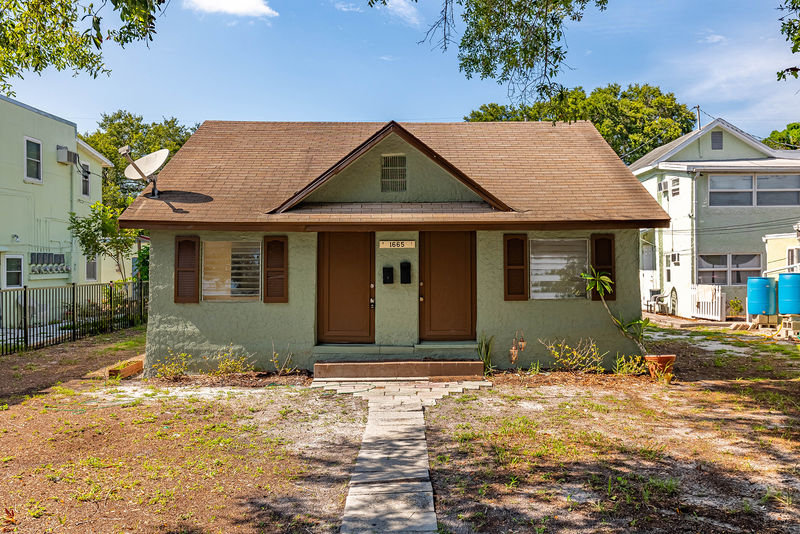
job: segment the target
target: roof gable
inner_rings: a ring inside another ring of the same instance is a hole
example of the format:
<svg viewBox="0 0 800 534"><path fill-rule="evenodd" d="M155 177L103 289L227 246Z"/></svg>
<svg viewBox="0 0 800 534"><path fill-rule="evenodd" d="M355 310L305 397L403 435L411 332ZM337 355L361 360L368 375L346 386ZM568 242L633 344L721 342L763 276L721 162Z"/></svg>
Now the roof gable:
<svg viewBox="0 0 800 534"><path fill-rule="evenodd" d="M671 142L655 149L630 165L630 170L636 175L646 172L665 161L681 158L682 161L703 159L708 160L714 159L775 158L795 158L800 156L793 154L789 151L775 150L765 145L753 136L722 119L718 118L699 130L694 130ZM736 139L735 144L740 149L730 151L730 158L726 150L712 152L710 148L710 135L711 131L722 131ZM711 155L705 157L699 156L704 152ZM708 145L707 150L703 151L704 145ZM699 144L698 147L690 147L694 144ZM738 153L738 158L732 155Z"/></svg>
<svg viewBox="0 0 800 534"><path fill-rule="evenodd" d="M745 141L742 137L720 125L710 129L703 128L702 135L697 136L689 143L665 159L668 161L710 161L753 159L764 159L770 157L769 148L757 141L759 147ZM723 148L719 150L712 150L712 132L720 132L723 137Z"/></svg>
<svg viewBox="0 0 800 534"><path fill-rule="evenodd" d="M348 166L309 194L303 202L322 203L396 203L483 202L485 199L434 161L393 132L362 154ZM383 155L405 155L406 168L405 191L391 192L381 190L382 160Z"/></svg>
<svg viewBox="0 0 800 534"><path fill-rule="evenodd" d="M502 211L511 211L509 207L432 149L396 122L391 121L321 175L286 201L276 209L274 213L283 213L307 198L311 193L321 187L333 177L348 167L391 135L395 135L437 164L492 206Z"/></svg>

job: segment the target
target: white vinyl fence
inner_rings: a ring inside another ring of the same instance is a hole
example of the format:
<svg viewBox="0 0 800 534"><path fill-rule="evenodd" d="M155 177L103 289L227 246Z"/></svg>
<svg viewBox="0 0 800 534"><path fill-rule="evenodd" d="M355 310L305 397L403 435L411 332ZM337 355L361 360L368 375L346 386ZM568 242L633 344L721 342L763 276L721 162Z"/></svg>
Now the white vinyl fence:
<svg viewBox="0 0 800 534"><path fill-rule="evenodd" d="M714 285L691 285L692 309L692 317L724 322L726 319L726 310L727 304L725 295L720 286Z"/></svg>

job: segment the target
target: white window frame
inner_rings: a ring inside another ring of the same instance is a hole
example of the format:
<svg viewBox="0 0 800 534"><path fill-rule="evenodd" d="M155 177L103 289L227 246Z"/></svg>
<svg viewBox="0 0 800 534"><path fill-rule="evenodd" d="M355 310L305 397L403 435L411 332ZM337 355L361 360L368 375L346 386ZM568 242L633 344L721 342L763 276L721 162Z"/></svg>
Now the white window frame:
<svg viewBox="0 0 800 534"><path fill-rule="evenodd" d="M553 242L576 241L584 242L586 246L586 269L588 270L591 265L591 253L590 249L591 243L591 239L587 238L553 238L547 239L533 238L529 238L527 243L528 247L528 256L527 260L528 264L528 300L573 300L578 301L591 299L591 292L587 290L585 297L565 298L546 298L536 295L533 291L533 281L532 277L533 267L533 256L535 249L533 241L548 241Z"/></svg>
<svg viewBox="0 0 800 534"><path fill-rule="evenodd" d="M789 266L800 264L800 247L796 246L791 246L786 248L786 266L789 267L786 272L799 272L797 267L791 267ZM792 251L793 261L790 260L790 251Z"/></svg>
<svg viewBox="0 0 800 534"><path fill-rule="evenodd" d="M6 254L2 256L2 289L19 289L24 287L25 283L25 264L24 255L12 254ZM21 266L20 275L20 285L16 286L11 286L7 285L7 259L20 259Z"/></svg>
<svg viewBox="0 0 800 534"><path fill-rule="evenodd" d="M727 275L726 284L713 283L704 285L717 285L725 287L729 286L740 287L746 286L746 282L741 284L733 283L733 275L735 272L754 271L758 271L760 275L764 268L763 263L764 255L760 252L736 252L732 253L718 253L698 254L697 263L697 279L699 284L701 272L723 271L727 271ZM759 257L759 268L734 268L732 264L732 255L755 255ZM727 256L726 266L723 268L703 268L699 267L699 257L708 255L719 256Z"/></svg>
<svg viewBox="0 0 800 534"><path fill-rule="evenodd" d="M800 193L800 188L796 189L758 189L758 176L793 175L800 174L800 173L787 173L763 173L759 174L741 173L716 173L707 175L707 191L708 207L714 209L730 209L754 207L767 208L793 208L800 207L800 204L794 205L762 205L758 204L758 192L793 192ZM712 176L751 176L752 184L750 189L711 189L711 180ZM738 205L734 206L716 205L711 205L711 197L712 193L751 193L751 205Z"/></svg>
<svg viewBox="0 0 800 534"><path fill-rule="evenodd" d="M99 268L98 255L94 255L92 262L89 257L85 257L85 266L84 273L85 281L90 282L97 282L99 278ZM95 278L89 278L88 273L88 268L91 263L95 263Z"/></svg>
<svg viewBox="0 0 800 534"><path fill-rule="evenodd" d="M37 139L27 136L23 136L23 180L30 183L43 184L43 142ZM27 151L27 145L29 141L39 145L39 153L40 157L39 164L39 178L30 178L27 174L27 164L28 160Z"/></svg>
<svg viewBox="0 0 800 534"><path fill-rule="evenodd" d="M85 198L91 198L90 165L87 163L81 163L81 196ZM89 193L84 193L84 185L86 185L86 189ZM84 175L84 169L87 172Z"/></svg>

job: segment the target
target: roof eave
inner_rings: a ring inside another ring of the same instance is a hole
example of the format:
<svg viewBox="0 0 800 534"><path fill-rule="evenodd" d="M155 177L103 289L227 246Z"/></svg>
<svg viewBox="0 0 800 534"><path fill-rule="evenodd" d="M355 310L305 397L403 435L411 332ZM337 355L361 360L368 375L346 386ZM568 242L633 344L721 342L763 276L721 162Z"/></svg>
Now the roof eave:
<svg viewBox="0 0 800 534"><path fill-rule="evenodd" d="M90 145L78 137L77 142L78 146L100 161L103 168L113 168L114 164L95 149Z"/></svg>

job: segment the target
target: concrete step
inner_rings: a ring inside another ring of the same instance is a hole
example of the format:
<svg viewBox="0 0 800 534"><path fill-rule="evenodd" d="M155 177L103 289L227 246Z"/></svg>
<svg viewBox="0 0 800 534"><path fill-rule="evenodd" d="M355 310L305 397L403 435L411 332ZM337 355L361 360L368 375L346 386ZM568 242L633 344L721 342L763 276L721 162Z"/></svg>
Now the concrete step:
<svg viewBox="0 0 800 534"><path fill-rule="evenodd" d="M406 361L377 361L355 362L324 362L316 363L314 367L314 379L361 378L426 377L452 376L457 377L471 377L483 375L483 363L478 360L447 360L431 361L410 360Z"/></svg>

